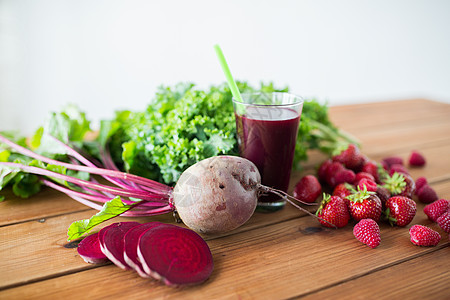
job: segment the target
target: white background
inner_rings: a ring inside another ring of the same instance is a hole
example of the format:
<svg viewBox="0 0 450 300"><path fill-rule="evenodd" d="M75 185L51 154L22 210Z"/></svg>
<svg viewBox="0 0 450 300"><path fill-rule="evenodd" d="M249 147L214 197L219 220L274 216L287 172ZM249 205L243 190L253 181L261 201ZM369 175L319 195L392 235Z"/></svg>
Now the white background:
<svg viewBox="0 0 450 300"><path fill-rule="evenodd" d="M153 96L157 86L174 84L180 81L194 82L202 87L223 82L224 78L213 49L215 42L221 45L235 78L256 84L261 81L274 81L277 86L288 85L293 93L310 97L315 97L332 105L421 97L450 103L450 0L389 0L367 1L353 0L333 1L317 0L217 1L197 0L151 1L35 0L0 0L0 130L17 130L27 135L41 124L49 111L57 111L67 103L77 103L90 119L111 118L116 109L143 110Z"/></svg>

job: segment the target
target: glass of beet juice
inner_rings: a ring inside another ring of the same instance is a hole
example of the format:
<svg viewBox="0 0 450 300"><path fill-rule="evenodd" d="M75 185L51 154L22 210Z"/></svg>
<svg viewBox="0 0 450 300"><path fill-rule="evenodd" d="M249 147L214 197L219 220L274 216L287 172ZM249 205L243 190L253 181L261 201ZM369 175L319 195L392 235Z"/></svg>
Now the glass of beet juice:
<svg viewBox="0 0 450 300"><path fill-rule="evenodd" d="M257 167L262 177L262 184L287 192L292 166L299 125L303 104L303 99L293 94L278 92L272 93L261 93L241 94L242 101L233 98L238 143L240 155L254 163ZM284 207L286 201L275 195L261 195L258 201L258 211L275 211Z"/></svg>

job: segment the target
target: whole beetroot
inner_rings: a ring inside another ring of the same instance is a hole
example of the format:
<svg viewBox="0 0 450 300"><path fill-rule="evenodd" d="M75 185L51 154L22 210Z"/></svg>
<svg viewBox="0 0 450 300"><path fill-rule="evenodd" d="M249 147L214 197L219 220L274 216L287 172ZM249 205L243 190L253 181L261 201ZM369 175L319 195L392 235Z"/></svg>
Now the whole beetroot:
<svg viewBox="0 0 450 300"><path fill-rule="evenodd" d="M215 157L209 158L191 166L180 176L173 193L174 204L180 217L189 228L202 233L213 233L230 231L245 223L252 215L256 208L259 191L258 186L261 180L261 176L253 162L237 157L223 157L219 158Z"/></svg>

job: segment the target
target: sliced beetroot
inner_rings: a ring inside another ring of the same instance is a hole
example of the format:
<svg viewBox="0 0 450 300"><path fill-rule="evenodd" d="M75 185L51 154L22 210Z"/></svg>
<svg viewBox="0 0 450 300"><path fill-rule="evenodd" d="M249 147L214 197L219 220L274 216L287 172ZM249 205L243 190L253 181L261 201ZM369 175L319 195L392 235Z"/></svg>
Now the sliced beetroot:
<svg viewBox="0 0 450 300"><path fill-rule="evenodd" d="M149 222L132 228L125 234L124 239L124 259L128 266L135 270L141 277L149 277L149 275L143 270L142 265L138 259L137 250L139 240L140 236L148 230L156 226L163 225L163 223L157 222Z"/></svg>
<svg viewBox="0 0 450 300"><path fill-rule="evenodd" d="M146 273L168 285L187 285L201 283L208 279L213 270L213 260L211 252L207 244L198 234L191 230L173 225L164 224L148 230L140 237L137 251L139 259Z"/></svg>
<svg viewBox="0 0 450 300"><path fill-rule="evenodd" d="M95 233L84 238L78 245L77 251L82 258L86 262L95 264L104 263L108 261L108 259L105 254L101 251L98 237L98 233Z"/></svg>
<svg viewBox="0 0 450 300"><path fill-rule="evenodd" d="M111 225L102 229L99 233L99 240L101 251L117 266L123 269L128 269L130 268L125 261L123 256L124 250L124 237L128 230L136 226L142 225L141 223L135 222L119 222Z"/></svg>

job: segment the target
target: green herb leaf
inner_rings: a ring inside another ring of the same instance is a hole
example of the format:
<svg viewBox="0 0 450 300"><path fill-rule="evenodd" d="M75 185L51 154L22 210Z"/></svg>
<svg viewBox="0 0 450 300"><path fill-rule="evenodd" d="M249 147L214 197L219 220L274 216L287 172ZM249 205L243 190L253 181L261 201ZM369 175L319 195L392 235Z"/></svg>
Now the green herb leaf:
<svg viewBox="0 0 450 300"><path fill-rule="evenodd" d="M68 230L68 241L79 238L83 235L89 232L96 226L103 222L115 217L127 211L133 207L133 205L124 204L119 196L118 196L104 204L102 209L96 214L89 219L86 219L73 222L70 226Z"/></svg>

